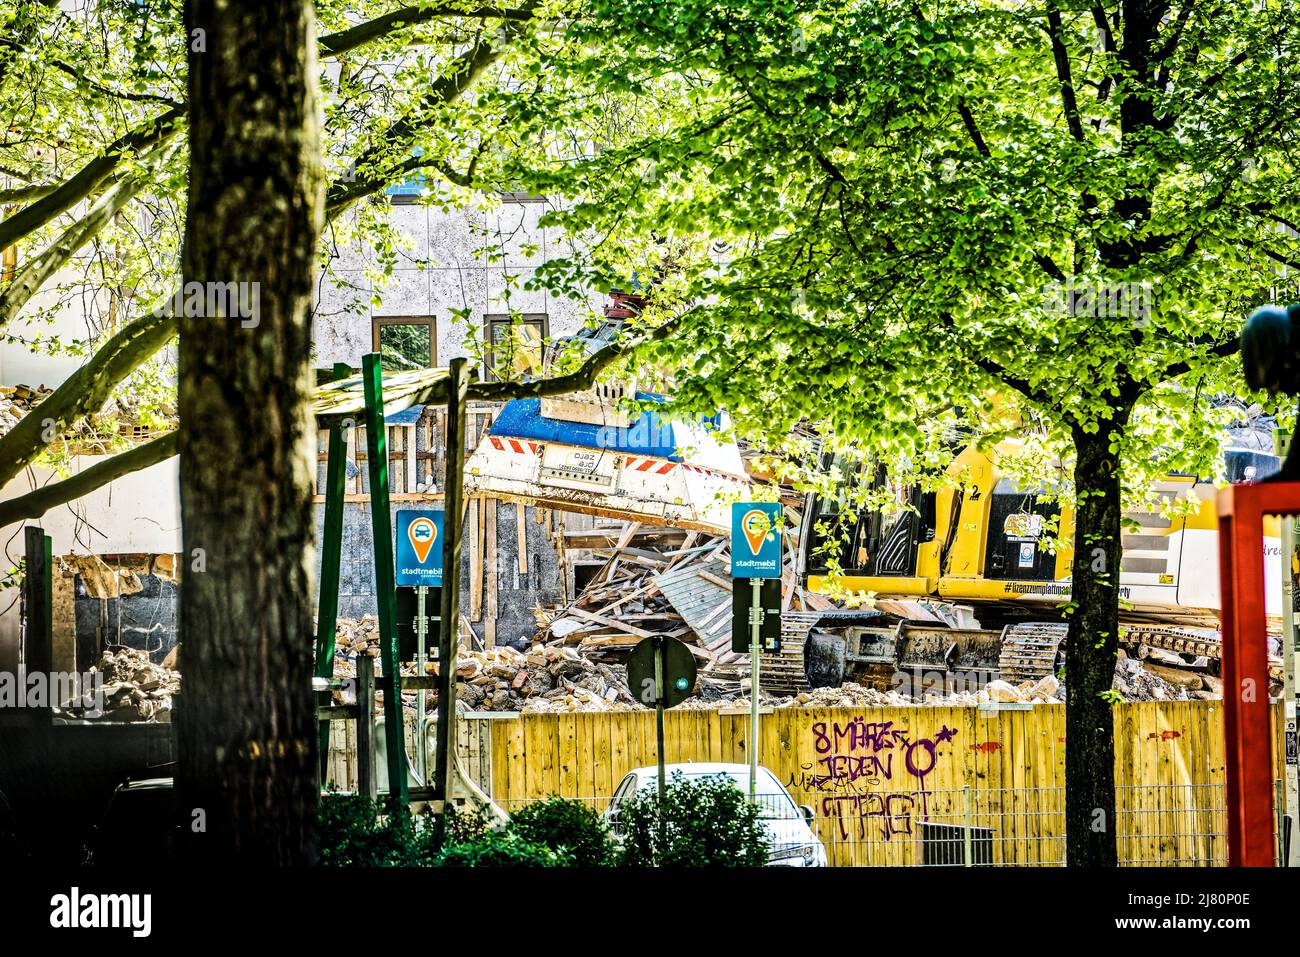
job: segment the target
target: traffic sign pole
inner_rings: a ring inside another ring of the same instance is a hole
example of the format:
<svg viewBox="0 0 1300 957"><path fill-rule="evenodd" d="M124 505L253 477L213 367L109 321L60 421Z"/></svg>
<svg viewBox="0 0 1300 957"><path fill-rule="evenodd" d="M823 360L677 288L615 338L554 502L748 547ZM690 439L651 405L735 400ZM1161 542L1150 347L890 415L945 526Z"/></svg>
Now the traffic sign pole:
<svg viewBox="0 0 1300 957"><path fill-rule="evenodd" d="M782 507L779 503L737 502L732 504L731 573L733 579L750 579L752 591L748 612L749 639L748 648L751 664L751 679L750 683L751 713L749 751L749 795L751 804L757 805L757 785L760 732L759 704L760 692L760 658L762 650L762 632L765 613L762 596L764 578L780 581L782 572L782 547L780 529ZM740 621L733 621L733 643L742 632ZM743 605L738 601L733 604L734 613L738 618ZM741 590L733 587L733 596L742 594Z"/></svg>
<svg viewBox="0 0 1300 957"><path fill-rule="evenodd" d="M1300 866L1300 843L1296 832L1300 817L1300 743L1297 739L1296 664L1296 581L1292 564L1300 524L1293 515L1281 518L1282 612L1283 623L1281 652L1284 664L1284 687L1283 696L1285 729L1284 744L1284 821L1289 822L1289 829L1283 832L1284 843L1280 857L1284 866L1293 867Z"/></svg>
<svg viewBox="0 0 1300 957"><path fill-rule="evenodd" d="M664 673L664 642L662 637L654 637L655 682L658 773L658 797L661 809L664 797L666 773L664 711L665 696Z"/></svg>
<svg viewBox="0 0 1300 957"><path fill-rule="evenodd" d="M760 594L762 580L754 577L751 581L753 593L753 600L750 612L751 636L750 652L751 662L751 720L750 743L750 775L749 786L751 803L757 805L757 778L760 722L759 707L761 637L760 633L763 611Z"/></svg>

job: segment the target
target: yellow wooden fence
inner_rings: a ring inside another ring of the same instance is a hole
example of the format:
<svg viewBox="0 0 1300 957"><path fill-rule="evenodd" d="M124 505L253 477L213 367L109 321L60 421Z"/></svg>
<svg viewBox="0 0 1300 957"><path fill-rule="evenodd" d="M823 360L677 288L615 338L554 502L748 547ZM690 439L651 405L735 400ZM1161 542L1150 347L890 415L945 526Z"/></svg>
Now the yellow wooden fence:
<svg viewBox="0 0 1300 957"><path fill-rule="evenodd" d="M1061 864L1064 856L1065 706L1037 705L1027 710L982 711L971 708L921 707L885 709L779 709L762 715L760 763L774 774L796 800L814 810L814 826L835 865L905 865L966 859L962 836L969 828L971 860L996 864ZM1116 829L1121 863L1136 865L1205 865L1226 863L1223 718L1220 702L1123 703L1115 707L1117 822L1098 822ZM656 737L653 711L477 717L463 714L456 733L463 767L507 810L549 794L581 799L601 812L628 770L656 764ZM748 762L749 713L679 710L665 715L667 762ZM355 788L355 747L352 724L336 724L329 777L339 788ZM1282 751L1281 705L1275 713L1274 765Z"/></svg>
<svg viewBox="0 0 1300 957"><path fill-rule="evenodd" d="M781 709L762 715L760 760L788 789L797 802L813 808L815 825L835 864L919 864L928 850L932 858L962 860L960 830L944 831L943 825L973 827L972 859L997 864L1060 864L1064 855L1065 706L1039 705L1027 710L982 711L970 708L922 707L886 709ZM1130 864L1208 864L1225 862L1224 759L1222 708L1218 701L1124 703L1115 707L1117 811L1116 827L1121 861ZM584 799L601 811L627 771L657 761L653 712L522 715L490 721L490 768L485 769L493 797L506 808L551 794ZM667 762L748 762L749 715L714 711L674 711L665 715ZM1273 756L1281 754L1281 715L1278 711Z"/></svg>

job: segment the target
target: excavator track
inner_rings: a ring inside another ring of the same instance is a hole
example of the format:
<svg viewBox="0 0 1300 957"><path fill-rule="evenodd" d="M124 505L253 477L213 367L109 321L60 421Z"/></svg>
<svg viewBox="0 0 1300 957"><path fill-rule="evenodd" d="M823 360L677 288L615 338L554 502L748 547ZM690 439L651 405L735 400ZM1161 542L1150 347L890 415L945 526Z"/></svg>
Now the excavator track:
<svg viewBox="0 0 1300 957"><path fill-rule="evenodd" d="M1055 622L1027 622L1008 626L1004 629L998 663L998 671L1002 679L1014 683L1030 680L1036 681L1055 672L1058 652L1068 630L1068 624Z"/></svg>

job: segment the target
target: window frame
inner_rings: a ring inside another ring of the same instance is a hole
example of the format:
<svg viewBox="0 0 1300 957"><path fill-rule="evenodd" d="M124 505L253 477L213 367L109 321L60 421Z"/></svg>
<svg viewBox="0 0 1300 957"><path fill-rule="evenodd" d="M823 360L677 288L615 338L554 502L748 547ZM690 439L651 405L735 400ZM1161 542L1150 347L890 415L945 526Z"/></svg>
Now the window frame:
<svg viewBox="0 0 1300 957"><path fill-rule="evenodd" d="M545 361L546 341L549 336L549 313L497 313L485 314L483 318L483 382L504 382L495 371L496 360L494 328L503 325L540 325L539 364Z"/></svg>
<svg viewBox="0 0 1300 957"><path fill-rule="evenodd" d="M428 326L430 338L430 361L429 368L437 368L438 362L437 321L435 316L372 316L372 352L376 353L383 357L380 338L382 327L398 325Z"/></svg>

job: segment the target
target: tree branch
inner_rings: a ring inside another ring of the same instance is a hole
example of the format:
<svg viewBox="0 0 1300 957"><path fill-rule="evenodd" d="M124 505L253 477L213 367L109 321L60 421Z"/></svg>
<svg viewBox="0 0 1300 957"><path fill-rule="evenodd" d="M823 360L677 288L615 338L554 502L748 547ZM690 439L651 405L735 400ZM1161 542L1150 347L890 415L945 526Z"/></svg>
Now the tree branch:
<svg viewBox="0 0 1300 957"><path fill-rule="evenodd" d="M1047 9L1048 29L1058 80L1061 90L1063 110L1069 131L1072 137L1082 143L1086 139L1078 107L1072 76L1068 52L1064 42L1062 18L1059 10L1053 3Z"/></svg>
<svg viewBox="0 0 1300 957"><path fill-rule="evenodd" d="M1240 339L1235 337L1233 339L1215 345L1207 352L1207 357L1224 358L1239 353L1241 346ZM1153 384L1180 376L1190 371L1192 367L1189 361L1179 361L1168 366L1154 379L1150 380Z"/></svg>
<svg viewBox="0 0 1300 957"><path fill-rule="evenodd" d="M451 102L464 93L478 78L489 65L501 57L505 51L507 44L493 45L485 40L481 40L458 58L456 69L439 79L421 99L422 104L433 105ZM386 187L393 181L393 167L380 172L372 173L357 182L330 186L326 196L326 216L337 215L362 197ZM404 118L385 130L380 141L381 145L372 145L353 163L353 169L374 161L394 142L409 141L426 124ZM518 24L508 24L503 31L506 42L513 40L521 28ZM422 166L434 167L437 161L425 161ZM410 162L410 157L405 157L397 169Z"/></svg>
<svg viewBox="0 0 1300 957"><path fill-rule="evenodd" d="M49 445L44 435L62 430L81 417L98 412L108 400L114 388L136 368L176 335L178 326L175 316L147 313L128 324L106 342L86 364L82 366L30 411L8 432L0 436L0 488Z"/></svg>
<svg viewBox="0 0 1300 957"><path fill-rule="evenodd" d="M177 454L177 432L172 432L103 460L64 480L52 483L7 501L0 503L0 529L21 520L38 518L51 508L84 496L126 474L147 468Z"/></svg>
<svg viewBox="0 0 1300 957"><path fill-rule="evenodd" d="M175 133L184 116L184 110L178 107L169 110L123 135L77 173L47 195L25 207L11 217L0 222L0 249L13 245L18 240L49 222L94 192L114 173L124 154L139 152L159 144Z"/></svg>
<svg viewBox="0 0 1300 957"><path fill-rule="evenodd" d="M566 394L590 388L601 371L622 357L652 342L663 341L671 336L695 309L688 309L657 327L648 335L636 340L621 340L603 348L589 357L577 371L566 375L526 382L471 383L468 388L468 399L476 401L501 401L524 398L534 398Z"/></svg>
<svg viewBox="0 0 1300 957"><path fill-rule="evenodd" d="M432 6L407 6L344 30L319 37L321 57L335 57L399 30L435 19L496 19L522 22L534 18L533 4L527 4L522 8L482 7L465 10L446 5Z"/></svg>

